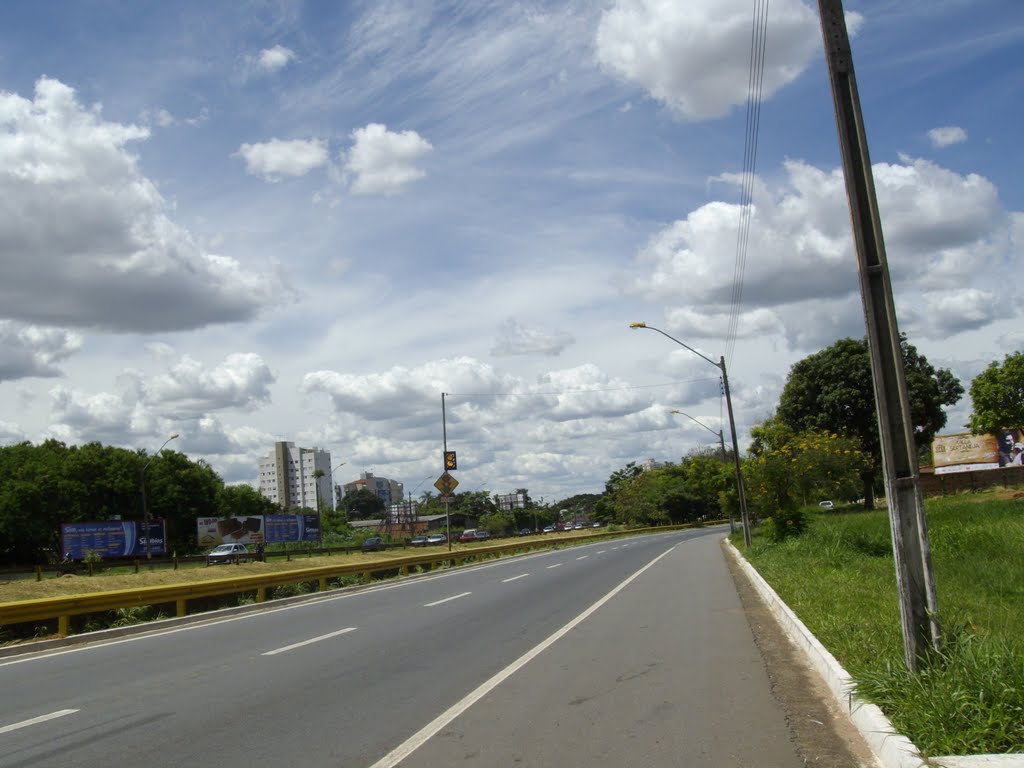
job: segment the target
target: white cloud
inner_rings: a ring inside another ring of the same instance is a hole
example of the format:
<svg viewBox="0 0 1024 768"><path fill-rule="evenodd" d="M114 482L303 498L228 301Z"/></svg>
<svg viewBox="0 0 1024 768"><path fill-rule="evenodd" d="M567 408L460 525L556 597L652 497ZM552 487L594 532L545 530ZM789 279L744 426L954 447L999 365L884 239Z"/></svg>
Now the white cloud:
<svg viewBox="0 0 1024 768"><path fill-rule="evenodd" d="M276 72L282 69L289 63L294 60L296 56L295 52L288 48L279 44L270 48L261 50L257 58L256 63L259 69L266 73L271 73Z"/></svg>
<svg viewBox="0 0 1024 768"><path fill-rule="evenodd" d="M860 297L842 170L824 171L799 161L790 161L785 164L786 184L774 191L759 180L755 183L748 255L743 274L743 310L738 331L739 337L784 334L792 341L819 339L819 333L808 334L808 326L861 335L864 327L849 302ZM902 158L903 164L877 163L873 169L890 267L898 299L912 328L920 315L910 309L926 302L922 290L935 295L1001 282L996 275L1021 256L1013 244L1015 215L1003 210L993 183L975 174L962 175L926 161ZM632 281L632 290L650 299L679 302L665 310L671 322L697 336L723 336L733 288L739 206L713 200L657 233L637 256L641 266L649 266L649 272ZM956 310L944 298L940 303L945 321L916 326L919 334L950 333L953 329L968 330L986 322L985 312ZM737 184L737 177L722 177Z"/></svg>
<svg viewBox="0 0 1024 768"><path fill-rule="evenodd" d="M131 376L137 380L144 404L166 415L172 415L176 418L186 418L228 408L249 410L270 402L270 387L277 379L260 356L252 353L235 353L227 356L222 363L211 369L189 356L184 356L165 373L151 378L144 378L132 371Z"/></svg>
<svg viewBox="0 0 1024 768"><path fill-rule="evenodd" d="M0 420L0 445L10 445L22 442L29 439L27 435L18 425Z"/></svg>
<svg viewBox="0 0 1024 768"><path fill-rule="evenodd" d="M328 155L326 142L320 139L300 140L281 140L274 138L268 142L253 144L243 143L236 154L245 160L248 173L261 176L268 181L275 182L280 180L281 176L302 176L310 171L327 163Z"/></svg>
<svg viewBox="0 0 1024 768"><path fill-rule="evenodd" d="M682 3L659 2L655 0L617 0L601 17L595 41L598 62L607 72L644 88L654 98L685 119L700 120L724 116L733 106L744 104L748 98L750 41L753 21L752 4L747 0L688 0ZM817 14L799 0L781 0L772 3L765 49L762 92L765 99L798 77L807 67L822 43ZM859 16L852 15L851 27L856 28Z"/></svg>
<svg viewBox="0 0 1024 768"><path fill-rule="evenodd" d="M382 124L372 123L351 132L353 145L344 158L344 170L347 177L351 177L350 191L355 194L395 194L410 183L425 176L425 171L415 166L416 161L432 150L431 144L414 131L391 132Z"/></svg>
<svg viewBox="0 0 1024 768"><path fill-rule="evenodd" d="M274 295L269 280L230 258L201 253L189 233L168 218L165 202L155 185L138 171L137 158L127 151L127 144L148 138L147 128L103 121L98 107L83 109L70 86L44 77L36 83L34 100L0 91L0 211L0 316L32 323L70 327L96 327L119 331L178 330L252 318Z"/></svg>
<svg viewBox="0 0 1024 768"><path fill-rule="evenodd" d="M508 318L501 325L491 354L498 356L523 355L540 355L557 356L569 345L574 342L573 336L566 332L551 332L539 329L526 328L513 318Z"/></svg>
<svg viewBox="0 0 1024 768"><path fill-rule="evenodd" d="M66 359L80 348L83 340L79 334L60 329L42 328L0 319L0 382L30 377L52 377L62 375L56 364Z"/></svg>
<svg viewBox="0 0 1024 768"><path fill-rule="evenodd" d="M967 141L968 135L966 130L960 127L954 126L948 126L930 129L927 134L930 141L935 148L942 148Z"/></svg>

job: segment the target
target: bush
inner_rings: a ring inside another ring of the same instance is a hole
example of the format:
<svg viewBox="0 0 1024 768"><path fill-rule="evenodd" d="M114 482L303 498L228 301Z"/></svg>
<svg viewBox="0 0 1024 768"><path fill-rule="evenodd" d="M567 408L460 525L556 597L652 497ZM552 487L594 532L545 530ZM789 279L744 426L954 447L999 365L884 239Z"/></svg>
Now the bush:
<svg viewBox="0 0 1024 768"><path fill-rule="evenodd" d="M809 521L803 510L795 509L793 510L780 510L765 520L767 537L773 541L778 542L788 538L801 535L806 529Z"/></svg>

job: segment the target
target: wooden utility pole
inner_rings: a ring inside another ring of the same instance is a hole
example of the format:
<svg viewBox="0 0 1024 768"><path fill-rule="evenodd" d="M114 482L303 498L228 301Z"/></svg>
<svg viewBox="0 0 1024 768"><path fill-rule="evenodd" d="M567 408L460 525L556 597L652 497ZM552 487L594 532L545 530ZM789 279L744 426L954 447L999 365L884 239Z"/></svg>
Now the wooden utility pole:
<svg viewBox="0 0 1024 768"><path fill-rule="evenodd" d="M906 666L914 673L932 650L940 649L940 629L930 549L901 346L866 137L862 117L849 39L841 0L818 0L825 49L836 116L841 154L849 202L867 332L879 426L882 459L896 570Z"/></svg>

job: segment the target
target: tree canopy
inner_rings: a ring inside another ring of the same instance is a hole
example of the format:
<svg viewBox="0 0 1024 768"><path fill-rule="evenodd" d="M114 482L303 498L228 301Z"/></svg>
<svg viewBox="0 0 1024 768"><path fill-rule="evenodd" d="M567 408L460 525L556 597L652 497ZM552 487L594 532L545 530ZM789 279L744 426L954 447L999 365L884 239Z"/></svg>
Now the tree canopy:
<svg viewBox="0 0 1024 768"><path fill-rule="evenodd" d="M846 338L796 363L791 370L781 395L777 412L778 420L796 432L827 431L858 439L862 450L873 460L866 464L863 477L865 504L873 505L873 492L881 462L879 434L867 339L858 340ZM901 341L915 439L919 448L929 446L935 434L945 426L946 418L943 408L955 404L965 391L959 381L948 369L936 369L903 337Z"/></svg>
<svg viewBox="0 0 1024 768"><path fill-rule="evenodd" d="M970 430L976 434L994 434L1005 428L1018 428L1024 425L1024 351L1007 355L1002 363L994 361L972 381L970 388L973 410L970 420Z"/></svg>
<svg viewBox="0 0 1024 768"><path fill-rule="evenodd" d="M361 520L382 519L387 509L384 501L368 489L361 488L354 492L345 494L338 505L338 509L344 512L349 520Z"/></svg>

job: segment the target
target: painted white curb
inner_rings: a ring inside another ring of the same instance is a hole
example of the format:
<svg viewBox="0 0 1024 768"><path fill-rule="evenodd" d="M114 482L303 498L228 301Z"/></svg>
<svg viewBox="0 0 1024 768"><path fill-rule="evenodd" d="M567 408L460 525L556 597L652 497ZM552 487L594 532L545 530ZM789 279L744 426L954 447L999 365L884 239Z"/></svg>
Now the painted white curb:
<svg viewBox="0 0 1024 768"><path fill-rule="evenodd" d="M1024 768L1024 754L956 756L933 757L926 761L920 757L918 748L906 737L896 732L888 719L876 705L865 702L853 695L853 684L850 676L829 651L825 648L742 555L729 540L724 539L727 549L747 575L790 639L799 648L830 689L837 702L843 707L874 753L882 768Z"/></svg>

